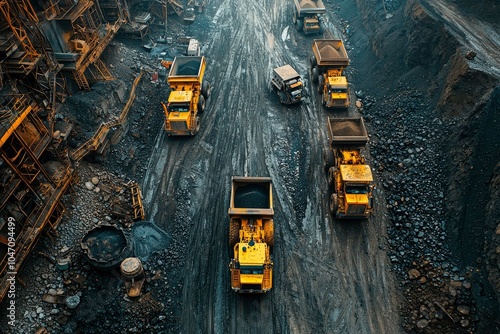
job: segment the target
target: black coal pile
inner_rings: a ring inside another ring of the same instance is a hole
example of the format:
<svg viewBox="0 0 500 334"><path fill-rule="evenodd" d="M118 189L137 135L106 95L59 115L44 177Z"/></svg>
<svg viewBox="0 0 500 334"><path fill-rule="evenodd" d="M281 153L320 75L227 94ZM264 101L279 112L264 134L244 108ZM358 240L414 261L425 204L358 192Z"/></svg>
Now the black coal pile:
<svg viewBox="0 0 500 334"><path fill-rule="evenodd" d="M269 208L269 190L265 187L257 185L249 184L250 185L241 186L237 188L234 200L234 204L236 208Z"/></svg>
<svg viewBox="0 0 500 334"><path fill-rule="evenodd" d="M401 85L397 94L385 99L380 100L358 93L364 105L362 113L370 128L372 164L378 175L378 184L383 188L386 195L389 220L387 228L389 249L388 254L395 270L401 278L407 309L403 310L405 326L408 331L421 330L430 333L442 333L449 331L456 333L473 331L476 317L470 291L470 283L467 279L467 274L462 273L450 260L450 255L446 245L445 215L444 206L447 167L442 148L453 120L443 119L425 103L423 95L419 92L408 89L407 85Z"/></svg>

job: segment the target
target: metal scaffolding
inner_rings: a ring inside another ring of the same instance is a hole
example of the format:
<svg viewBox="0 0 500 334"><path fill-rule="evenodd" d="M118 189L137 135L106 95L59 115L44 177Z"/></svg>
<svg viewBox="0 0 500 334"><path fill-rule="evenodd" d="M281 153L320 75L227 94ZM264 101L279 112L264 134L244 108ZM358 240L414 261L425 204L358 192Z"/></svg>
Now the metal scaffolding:
<svg viewBox="0 0 500 334"><path fill-rule="evenodd" d="M65 145L60 145L63 139L60 131L54 131L56 120L55 114L64 101L66 96L72 93L71 82L80 89L89 90L92 81L113 79L105 64L100 60L100 56L129 15L125 0L105 0L106 7L103 11L96 0L46 0L42 1L18 0L0 0L0 302L8 290L8 280L10 273L19 271L25 259L43 233L55 234L64 212L62 197L74 179L74 168ZM15 247L9 238L9 232L15 232ZM9 254L15 253L15 262L9 261Z"/></svg>
<svg viewBox="0 0 500 334"><path fill-rule="evenodd" d="M37 114L40 108L33 101L28 94L20 94L13 93L1 95L0 107L0 176L0 243L0 300L4 297L8 289L7 272L18 272L24 260L46 227L53 233L61 220L64 209L60 201L61 197L69 186L74 171L69 164L61 160L54 160L52 154L48 154L51 148L52 135ZM15 238L14 247L9 243L8 222L15 221ZM8 256L13 250L15 254L15 263L9 263Z"/></svg>

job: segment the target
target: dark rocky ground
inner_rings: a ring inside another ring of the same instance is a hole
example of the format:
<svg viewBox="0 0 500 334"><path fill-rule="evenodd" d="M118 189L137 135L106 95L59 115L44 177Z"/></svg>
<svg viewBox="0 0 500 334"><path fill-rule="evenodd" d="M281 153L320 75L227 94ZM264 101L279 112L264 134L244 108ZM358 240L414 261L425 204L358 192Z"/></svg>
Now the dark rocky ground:
<svg viewBox="0 0 500 334"><path fill-rule="evenodd" d="M360 22L357 16L349 16L350 10L341 7L340 11L349 21L351 41L363 36L358 27L363 25L372 31L370 42L374 53L353 50L353 54L360 56L354 71L356 89L364 89L360 95L365 107L363 113L374 135L371 151L386 194L387 206L391 217L388 226L388 253L400 277L406 277L401 283L405 300L402 308L405 330L441 333L469 332L490 333L498 331L498 294L491 285L498 287L498 261L495 253L498 249L497 220L489 218L498 211L498 197L495 191L499 157L498 124L491 119L498 109L498 74L493 71L488 78L477 72L478 65L464 57L471 46L462 44L454 34L454 27L450 27L432 13L420 12L419 2L393 3L392 18L376 20L377 14L369 13L369 2L359 1L364 15L373 19ZM454 1L464 16L491 23L497 27L498 6L489 1L478 2ZM447 83L454 79L455 91L462 91L461 98L447 96ZM431 0L420 4L428 7Z"/></svg>
<svg viewBox="0 0 500 334"><path fill-rule="evenodd" d="M442 21L420 9L418 1L345 1L327 1L331 36L341 37L347 42L352 63L349 75L355 95L363 104L359 111L368 123L370 138L370 163L377 176L377 212L368 227L343 224L328 217L312 218L311 209L322 211L321 194L312 196L297 179L302 177L321 190L326 180L318 167L306 161L323 150L311 144L324 138L324 115L336 116L321 110L309 82L311 95L301 108L270 111L269 120L276 129L265 135L274 139L268 164L278 163L276 171L262 161L250 171L270 173L275 181L277 219L285 224L277 230L280 242L274 252L276 264L285 263L287 270L277 271L275 288L270 296L237 298L230 293L226 277L227 253L217 260L225 246L214 241L227 234L222 222L227 213L226 174L218 174L204 156L216 156L234 172L244 171L238 162L241 151L258 161L251 148L233 150L218 134L234 135L233 140L251 143L260 131L253 130L250 120L259 119L265 111L250 111L264 106L234 103L239 89L227 89L230 75L240 74L243 69L225 61L225 52L210 44L212 40L234 42L231 57L245 65L252 49L226 13L238 13L237 6L215 3L194 25L186 26L173 20L174 36L200 36L211 63L206 73L217 80L219 94L211 98L212 111L203 122L206 130L193 139L161 138L163 117L158 104L165 97L166 83L151 84L147 74L138 86L137 99L131 111L128 132L111 150L110 160L101 164L82 163L78 172L80 182L67 197L68 214L60 228L60 236L53 241L46 237L38 244L19 276L27 286L19 289L19 327L11 333L29 333L43 326L52 333L113 333L250 332L251 328L264 332L297 333L365 332L498 333L499 252L500 242L498 223L499 128L497 118L499 108L498 77L478 70L481 59L472 62L464 57L468 50ZM161 156L167 148L168 157L158 162L168 164L159 183L163 191L154 190L153 182L143 182L148 214L173 238L168 248L151 256L144 264L148 280L140 300L125 299L122 283L113 273L97 272L84 261L78 241L86 230L101 222L126 223L109 213L114 199L126 204L128 199L116 186L148 176L158 167L148 159ZM120 81L95 85L91 95L76 97L70 106L92 110L92 117L79 115L75 144L80 144L101 120L118 113L128 97L128 87L141 68L158 69L157 53L149 53L134 41L116 39L103 58ZM307 57L312 39L293 32L286 47L298 49L289 56L288 49L266 50L297 66L307 80ZM495 25L499 6L488 1L455 1L451 1L467 14ZM40 301L44 294L78 295L79 305L76 309ZM269 10L277 40L290 12L262 2ZM374 307L382 301L400 313L399 328L380 317ZM67 253L72 259L70 271L58 271L51 260ZM209 203L193 184L201 183L221 200ZM237 114L245 129L223 127L236 118L224 117L219 110ZM388 298L380 288L388 276L397 282ZM269 111L277 100L267 92L258 94ZM267 78L267 69L244 88L257 92L256 85ZM174 47L164 46L169 57L181 53L185 46L176 43ZM101 191L84 186L95 176ZM194 213L193 203L203 204L204 214ZM248 68L266 67L255 59ZM290 252L288 245L302 245L302 249ZM199 34L199 30L209 27L211 34ZM218 181L212 181L206 170L212 171ZM188 152L198 152L197 158L186 157ZM180 166L193 172L183 175ZM318 229L307 226L317 220ZM222 159L224 155L235 156L229 161ZM429 1L421 3L430 12ZM386 262L370 258L380 255ZM312 253L317 263L309 264ZM287 117L291 113L302 113L296 117ZM3 316L0 328L5 329Z"/></svg>

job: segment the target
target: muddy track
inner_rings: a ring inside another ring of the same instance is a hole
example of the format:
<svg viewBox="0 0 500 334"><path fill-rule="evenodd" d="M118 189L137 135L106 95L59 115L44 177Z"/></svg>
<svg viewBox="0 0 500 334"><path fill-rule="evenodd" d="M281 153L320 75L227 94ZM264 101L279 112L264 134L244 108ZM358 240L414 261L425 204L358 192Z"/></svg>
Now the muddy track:
<svg viewBox="0 0 500 334"><path fill-rule="evenodd" d="M366 223L358 222L344 223L334 222L328 212L328 190L323 165L323 149L326 145L326 116L344 116L321 109L315 85L311 87L308 56L312 40L318 36L301 36L291 25L291 1L258 0L253 2L226 0L213 0L205 13L211 21L207 34L210 44L206 51L207 67L206 78L214 85L205 112L201 117L201 130L194 138L169 138L160 132L143 185L145 201L153 220L162 224L169 233L173 233L175 224L189 230L182 279L183 285L179 328L186 333L198 332L209 333L334 333L400 332L394 289L386 254L378 246L383 242L384 220L375 218ZM275 266L273 290L269 294L256 296L238 295L231 291L229 282L228 209L231 175L269 176L273 179L276 239L273 255ZM309 95L301 105L289 107L280 104L269 83L273 68L289 63L304 77Z"/></svg>

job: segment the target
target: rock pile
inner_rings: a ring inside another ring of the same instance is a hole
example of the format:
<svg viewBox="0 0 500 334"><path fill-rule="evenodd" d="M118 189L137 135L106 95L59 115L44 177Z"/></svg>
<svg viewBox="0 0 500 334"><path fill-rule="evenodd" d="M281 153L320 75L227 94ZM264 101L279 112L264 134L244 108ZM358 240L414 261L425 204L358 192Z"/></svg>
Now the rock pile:
<svg viewBox="0 0 500 334"><path fill-rule="evenodd" d="M408 330L438 331L444 328L453 328L458 331L472 329L476 320L470 290L462 286L465 277L460 274L458 268L449 262L449 254L446 244L446 236L444 211L446 167L441 145L448 136L442 121L424 102L422 94L402 86L398 94L385 100L377 100L358 92L358 99L362 101L363 107L361 111L370 128L372 165L378 176L378 184L385 190L389 220L387 227L389 249L388 254L394 270L401 278L406 300L405 325ZM462 310L467 309L467 315L457 310L460 304ZM444 326L442 322L450 322Z"/></svg>

